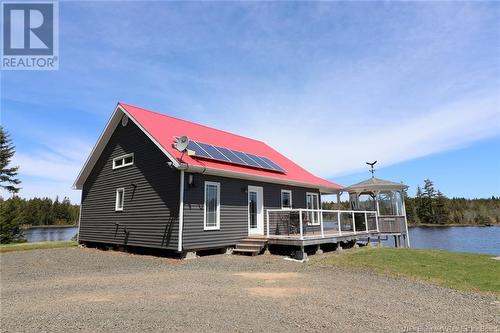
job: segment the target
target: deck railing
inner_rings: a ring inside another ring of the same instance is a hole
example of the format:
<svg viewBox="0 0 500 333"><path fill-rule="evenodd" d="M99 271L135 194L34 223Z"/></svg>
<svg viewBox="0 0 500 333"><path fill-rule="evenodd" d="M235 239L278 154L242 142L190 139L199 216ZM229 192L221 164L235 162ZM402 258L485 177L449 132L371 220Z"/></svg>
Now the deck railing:
<svg viewBox="0 0 500 333"><path fill-rule="evenodd" d="M379 232L379 222L375 211L334 210L310 209L268 209L266 212L266 234L269 239L270 236L299 237L301 240L312 237L320 237L350 235L364 234L372 232Z"/></svg>
<svg viewBox="0 0 500 333"><path fill-rule="evenodd" d="M379 226L380 232L385 233L406 233L406 227L405 222L406 224L405 216L379 216Z"/></svg>

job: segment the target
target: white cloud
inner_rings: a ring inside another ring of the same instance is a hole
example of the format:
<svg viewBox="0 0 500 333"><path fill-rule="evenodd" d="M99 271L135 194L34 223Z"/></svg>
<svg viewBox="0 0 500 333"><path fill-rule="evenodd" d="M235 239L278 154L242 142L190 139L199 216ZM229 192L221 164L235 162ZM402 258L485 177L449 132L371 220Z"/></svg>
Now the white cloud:
<svg viewBox="0 0 500 333"><path fill-rule="evenodd" d="M45 141L41 141L43 135L37 139L41 147L33 151L20 150L15 154L11 164L20 166L18 178L22 180L20 196L25 198L38 197L47 197L54 198L58 195L60 198L69 197L73 203L80 203L80 191L71 190L71 187L92 147L79 138L66 137L63 141L55 141L51 137ZM9 197L8 193L1 191L0 195L4 197Z"/></svg>
<svg viewBox="0 0 500 333"><path fill-rule="evenodd" d="M401 113L394 115L378 112L356 114L345 111L329 112L329 105L320 106L319 104L308 110L299 99L293 106L282 100L275 100L276 106L270 104L262 105L255 104L249 108L256 110L285 110L277 114L260 112L253 119L246 119L244 126L236 124L237 129L232 129L261 139L316 174L328 178L352 173L365 168L364 162L376 159L380 161L380 166L387 166L400 162L460 147L481 139L491 137L500 134L500 111L499 96L495 94L485 94L464 99L426 111Z"/></svg>

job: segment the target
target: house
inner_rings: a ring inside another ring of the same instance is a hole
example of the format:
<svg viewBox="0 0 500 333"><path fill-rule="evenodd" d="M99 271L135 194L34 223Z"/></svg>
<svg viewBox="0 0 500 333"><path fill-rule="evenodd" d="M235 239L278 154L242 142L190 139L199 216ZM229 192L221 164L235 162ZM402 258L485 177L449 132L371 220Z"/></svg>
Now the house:
<svg viewBox="0 0 500 333"><path fill-rule="evenodd" d="M304 246L357 239L361 228L365 236L380 235L376 214L372 211L322 211L321 206L321 194L337 194L338 199L343 189L340 185L313 175L263 142L151 111L123 103L119 103L74 183L74 188L82 190L79 242L165 249L192 255L195 251L218 248L229 248L239 244L240 252L257 253L268 243L299 246L304 254ZM176 143L182 138L188 149L180 149Z"/></svg>

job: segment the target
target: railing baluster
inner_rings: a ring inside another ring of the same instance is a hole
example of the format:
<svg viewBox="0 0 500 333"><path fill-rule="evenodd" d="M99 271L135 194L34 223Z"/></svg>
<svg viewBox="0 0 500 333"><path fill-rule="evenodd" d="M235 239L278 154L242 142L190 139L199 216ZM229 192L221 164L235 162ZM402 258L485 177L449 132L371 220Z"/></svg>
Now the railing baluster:
<svg viewBox="0 0 500 333"><path fill-rule="evenodd" d="M365 224L366 231L368 234L368 222L367 217L367 213L366 211L364 212Z"/></svg>
<svg viewBox="0 0 500 333"><path fill-rule="evenodd" d="M324 234L323 217L323 212L324 211L320 210L319 215L320 219L320 223L321 237L324 238Z"/></svg>
<svg viewBox="0 0 500 333"><path fill-rule="evenodd" d="M341 215L340 211L337 211L338 220L338 224L339 236L343 235L342 234L341 225Z"/></svg>
<svg viewBox="0 0 500 333"><path fill-rule="evenodd" d="M300 239L303 240L303 224L302 209L299 209L299 217L300 233Z"/></svg>
<svg viewBox="0 0 500 333"><path fill-rule="evenodd" d="M353 211L350 213L352 214L352 218L353 232L356 233L355 218L355 212Z"/></svg>
<svg viewBox="0 0 500 333"><path fill-rule="evenodd" d="M267 238L269 238L270 234L269 227L270 229L269 223L270 225L269 220L269 210L266 210L267 226Z"/></svg>

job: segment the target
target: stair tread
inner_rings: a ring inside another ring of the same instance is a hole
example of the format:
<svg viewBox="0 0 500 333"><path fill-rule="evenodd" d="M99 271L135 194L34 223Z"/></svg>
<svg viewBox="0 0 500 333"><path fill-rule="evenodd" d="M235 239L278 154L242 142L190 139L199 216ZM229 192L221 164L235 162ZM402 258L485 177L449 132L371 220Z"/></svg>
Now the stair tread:
<svg viewBox="0 0 500 333"><path fill-rule="evenodd" d="M258 238L244 238L240 240L242 241L257 242L267 242L267 240L266 239Z"/></svg>
<svg viewBox="0 0 500 333"><path fill-rule="evenodd" d="M234 251L232 252L260 252L260 250L252 249L240 249L236 248L232 250Z"/></svg>
<svg viewBox="0 0 500 333"><path fill-rule="evenodd" d="M260 243L244 242L238 242L237 245L252 246L265 246L265 244L264 243Z"/></svg>

